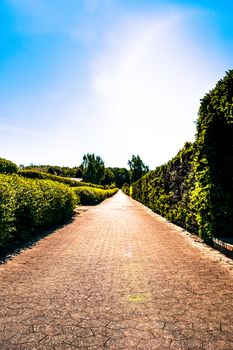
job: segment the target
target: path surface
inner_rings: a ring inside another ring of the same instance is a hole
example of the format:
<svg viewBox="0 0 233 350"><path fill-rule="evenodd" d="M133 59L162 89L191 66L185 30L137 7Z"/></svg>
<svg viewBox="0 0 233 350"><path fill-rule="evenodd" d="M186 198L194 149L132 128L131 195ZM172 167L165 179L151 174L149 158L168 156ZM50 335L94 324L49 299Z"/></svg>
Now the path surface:
<svg viewBox="0 0 233 350"><path fill-rule="evenodd" d="M76 218L75 222L55 232L31 249L26 250L10 261L0 266L0 350L37 350L110 349L141 350L188 349L229 350L233 349L233 279L232 264L219 253L190 238L173 225L167 223L160 217L121 193Z"/></svg>

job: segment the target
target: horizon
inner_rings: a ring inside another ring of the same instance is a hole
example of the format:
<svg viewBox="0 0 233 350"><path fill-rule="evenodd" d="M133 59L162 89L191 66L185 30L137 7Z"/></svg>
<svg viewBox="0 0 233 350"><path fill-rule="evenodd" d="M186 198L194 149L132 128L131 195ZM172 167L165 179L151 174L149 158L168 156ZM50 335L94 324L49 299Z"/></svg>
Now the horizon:
<svg viewBox="0 0 233 350"><path fill-rule="evenodd" d="M26 166L32 163L36 165L52 165L73 167L81 164L83 155L89 153L100 155L107 167L128 167L128 161L133 154L138 154L144 163L152 170L173 158L187 141L194 142L200 101L231 68L233 60L233 24L232 17L233 4L228 1L197 1L108 0L69 0L69 6L65 0L49 3L44 0L3 0L0 11L0 28L1 32L0 45L0 101L1 157Z"/></svg>

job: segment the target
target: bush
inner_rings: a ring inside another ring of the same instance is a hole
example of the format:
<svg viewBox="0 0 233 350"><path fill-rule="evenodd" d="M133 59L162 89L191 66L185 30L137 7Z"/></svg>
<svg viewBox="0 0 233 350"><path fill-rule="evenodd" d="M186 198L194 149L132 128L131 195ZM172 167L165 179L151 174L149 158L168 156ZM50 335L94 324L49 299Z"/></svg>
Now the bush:
<svg viewBox="0 0 233 350"><path fill-rule="evenodd" d="M36 229L59 223L71 216L78 199L73 192L68 186L48 180L42 180L24 179L17 175L0 175L0 246L2 246L11 238L17 239L32 233Z"/></svg>
<svg viewBox="0 0 233 350"><path fill-rule="evenodd" d="M170 162L155 169L144 176L136 182L132 184L132 197L166 218L171 221L193 231L197 230L197 224L195 220L193 223L192 216L192 212L190 209L190 191L193 186L193 180L192 176L194 148L193 144L189 143L186 143L181 151Z"/></svg>
<svg viewBox="0 0 233 350"><path fill-rule="evenodd" d="M127 194L125 195L130 195L130 186L126 183L122 186L122 189L123 193Z"/></svg>
<svg viewBox="0 0 233 350"><path fill-rule="evenodd" d="M164 216L169 220L180 225L197 234L206 241L211 241L212 236L218 236L233 237L233 180L233 113L233 70L227 72L225 77L217 83L216 87L203 98L199 111L195 144L186 144L176 157L166 164L157 168L143 177L132 185L132 196L155 211Z"/></svg>
<svg viewBox="0 0 233 350"><path fill-rule="evenodd" d="M77 195L80 199L80 203L83 205L94 205L99 203L105 199L113 195L117 192L118 189L104 189L106 190L95 188L91 188L86 186L84 187L78 187L73 189L76 196Z"/></svg>
<svg viewBox="0 0 233 350"><path fill-rule="evenodd" d="M225 77L218 82L215 88L211 91L202 99L197 126L196 149L194 169L195 175L195 188L193 194L193 201L196 205L196 210L199 228L199 234L205 239L210 239L212 235L219 236L217 235L232 237L233 233L232 229L233 225L233 160L233 83L233 70L226 73Z"/></svg>
<svg viewBox="0 0 233 350"><path fill-rule="evenodd" d="M6 174L10 174L15 173L18 171L18 168L16 164L10 161L3 158L0 158L0 173Z"/></svg>
<svg viewBox="0 0 233 350"><path fill-rule="evenodd" d="M0 175L0 247L4 245L7 240L12 236L16 229L15 224L16 196L16 195L15 191L13 187L9 182L7 176L3 175Z"/></svg>
<svg viewBox="0 0 233 350"><path fill-rule="evenodd" d="M55 181L68 185L72 187L85 186L99 188L103 189L105 187L100 185L89 183L87 183L70 179L65 177L59 176L33 170L21 170L17 173L20 175L27 178L38 179L48 179L54 181Z"/></svg>

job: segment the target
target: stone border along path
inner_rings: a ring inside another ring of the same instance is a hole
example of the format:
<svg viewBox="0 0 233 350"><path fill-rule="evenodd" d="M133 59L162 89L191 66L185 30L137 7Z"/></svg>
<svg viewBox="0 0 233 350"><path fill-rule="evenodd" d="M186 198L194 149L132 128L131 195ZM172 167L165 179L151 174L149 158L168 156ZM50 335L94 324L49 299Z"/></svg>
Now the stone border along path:
<svg viewBox="0 0 233 350"><path fill-rule="evenodd" d="M181 229L169 223L119 191L115 196L77 217L74 222L58 230L41 241L31 249L26 250L6 263L0 266L0 350L39 350L108 349L143 350L188 349L229 350L233 349L233 268L232 261L211 248L183 233Z"/></svg>

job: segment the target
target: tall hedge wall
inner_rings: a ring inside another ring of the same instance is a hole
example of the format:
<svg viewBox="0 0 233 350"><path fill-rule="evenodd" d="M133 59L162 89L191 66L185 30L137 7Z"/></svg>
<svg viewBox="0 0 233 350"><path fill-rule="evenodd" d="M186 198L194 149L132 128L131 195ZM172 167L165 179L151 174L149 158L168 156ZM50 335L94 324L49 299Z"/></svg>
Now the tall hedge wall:
<svg viewBox="0 0 233 350"><path fill-rule="evenodd" d="M229 70L223 79L219 81L214 89L205 95L201 102L197 124L197 132L194 144L187 143L177 156L166 164L157 168L143 177L132 186L132 196L155 211L164 216L169 220L180 225L197 234L205 240L210 241L213 236L224 236L233 237L233 70Z"/></svg>

